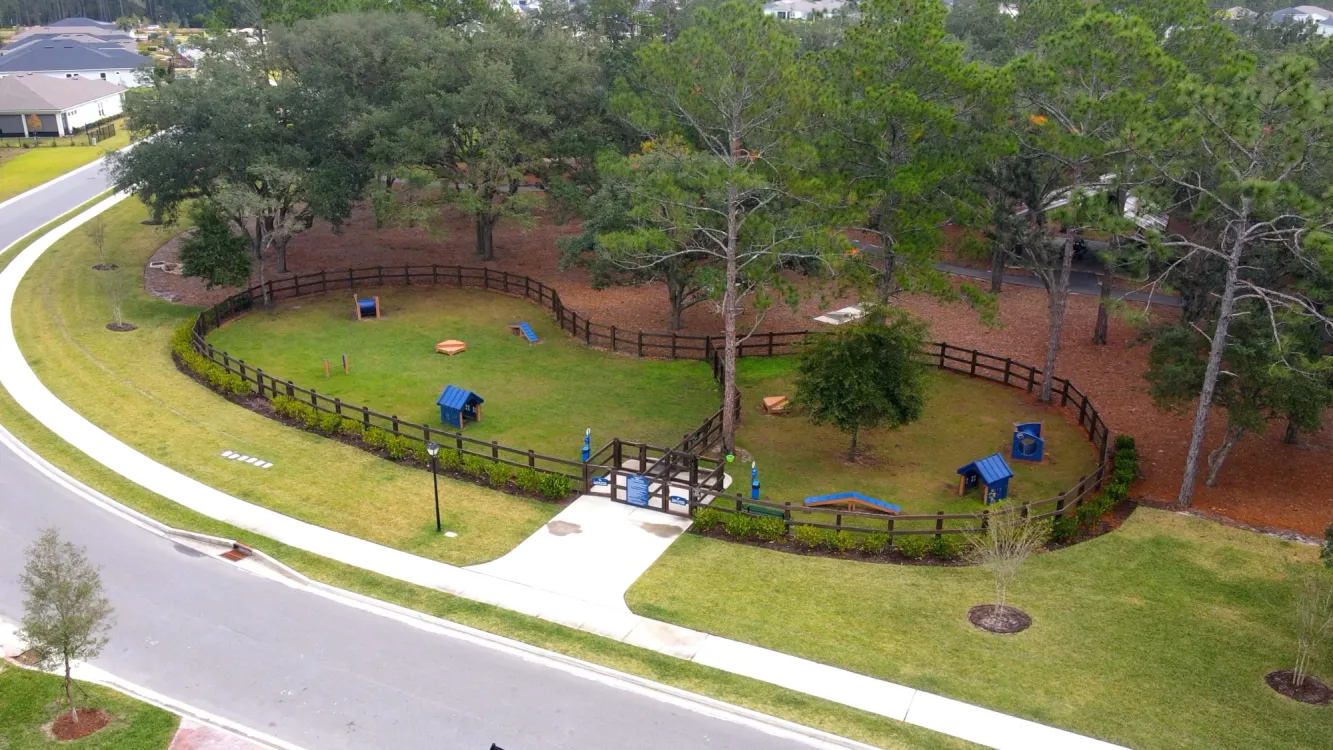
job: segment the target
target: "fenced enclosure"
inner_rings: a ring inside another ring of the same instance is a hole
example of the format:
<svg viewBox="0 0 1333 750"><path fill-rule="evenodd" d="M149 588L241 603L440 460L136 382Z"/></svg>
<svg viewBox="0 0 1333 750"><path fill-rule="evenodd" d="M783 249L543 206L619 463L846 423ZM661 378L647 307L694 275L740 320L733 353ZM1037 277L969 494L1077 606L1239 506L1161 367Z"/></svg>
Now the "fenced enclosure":
<svg viewBox="0 0 1333 750"><path fill-rule="evenodd" d="M684 492L684 513L706 505L725 512L783 519L784 529L807 525L855 532L905 535L974 533L986 529L992 512L889 516L868 511L813 509L747 498L726 492L724 485L725 461L707 454L721 439L723 411L719 409L670 449L614 438L594 452L586 463L472 438L458 432L416 423L324 395L230 356L207 342L208 333L256 306L313 294L390 286L442 285L489 291L524 298L548 310L563 331L586 346L631 356L708 361L716 380L722 382L722 336L637 331L596 323L564 305L555 289L531 277L487 268L456 265L404 265L317 272L268 281L234 295L201 312L193 324L191 342L195 351L256 387L259 396L295 398L321 412L338 415L410 440L438 443L466 455L569 478L586 493L597 487L618 487L630 473L646 476L662 499L662 510L671 511L670 493ZM1053 402L1070 413L1098 453L1097 467L1064 493L1016 507L1014 511L1040 519L1069 513L1101 489L1107 475L1111 432L1090 399L1068 379L1052 378ZM936 341L922 348L921 358L936 368L1032 392L1043 386L1041 369L1008 358ZM755 333L738 345L738 357L767 357L791 354L810 331ZM626 502L613 490L610 499Z"/></svg>

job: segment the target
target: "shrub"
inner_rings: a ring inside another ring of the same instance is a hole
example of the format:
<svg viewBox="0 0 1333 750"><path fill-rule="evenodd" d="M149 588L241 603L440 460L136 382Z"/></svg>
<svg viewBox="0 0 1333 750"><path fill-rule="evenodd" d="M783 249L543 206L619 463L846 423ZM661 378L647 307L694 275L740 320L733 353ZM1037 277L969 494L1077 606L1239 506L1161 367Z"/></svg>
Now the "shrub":
<svg viewBox="0 0 1333 750"><path fill-rule="evenodd" d="M413 455L414 451L413 441L403 436L390 434L386 442L384 447L390 458L395 460L399 460L407 458Z"/></svg>
<svg viewBox="0 0 1333 750"><path fill-rule="evenodd" d="M340 433L342 428L342 423L345 421L343 417L337 414L326 413L321 415L318 426L320 432L330 435L335 435Z"/></svg>
<svg viewBox="0 0 1333 750"><path fill-rule="evenodd" d="M932 541L929 537L921 535L904 536L897 544L898 549L901 554L908 559L917 560L923 560L933 545Z"/></svg>
<svg viewBox="0 0 1333 750"><path fill-rule="evenodd" d="M324 414L312 406L304 405L304 409L300 412L300 418L304 425L307 429L316 430L320 429L323 419Z"/></svg>
<svg viewBox="0 0 1333 750"><path fill-rule="evenodd" d="M343 435L360 439L364 439L366 428L359 422L349 419L344 419L339 426L339 432Z"/></svg>
<svg viewBox="0 0 1333 750"><path fill-rule="evenodd" d="M1320 556L1323 560L1326 567L1333 568L1333 524L1329 524L1325 530L1325 539L1320 552Z"/></svg>
<svg viewBox="0 0 1333 750"><path fill-rule="evenodd" d="M540 491L542 474L530 468L520 468L515 473L514 480L517 487L527 492L536 493Z"/></svg>
<svg viewBox="0 0 1333 750"><path fill-rule="evenodd" d="M956 561L961 559L968 546L966 539L961 534L952 534L950 535L942 535L932 541L931 550L938 559L946 561Z"/></svg>
<svg viewBox="0 0 1333 750"><path fill-rule="evenodd" d="M489 466L491 462L484 459L478 456L470 455L462 455L461 470L468 474L481 479L486 479L489 474Z"/></svg>
<svg viewBox="0 0 1333 750"><path fill-rule="evenodd" d="M429 467L431 463L431 458L427 449L427 444L423 442L413 444L411 455L418 461Z"/></svg>
<svg viewBox="0 0 1333 750"><path fill-rule="evenodd" d="M755 525L755 518L747 514L738 512L728 514L723 524L724 529L729 536L738 539L744 539L752 533Z"/></svg>
<svg viewBox="0 0 1333 750"><path fill-rule="evenodd" d="M1072 539L1077 533L1079 526L1079 522L1075 518L1067 516L1056 516L1051 523L1051 527L1050 540L1055 543L1065 543Z"/></svg>
<svg viewBox="0 0 1333 750"><path fill-rule="evenodd" d="M171 342L172 351L187 369L204 379L213 389L226 395L247 396L252 394L254 389L252 384L195 351L192 345L192 337L193 321L188 321L177 328L173 335Z"/></svg>
<svg viewBox="0 0 1333 750"><path fill-rule="evenodd" d="M1111 482L1125 485L1126 487L1137 479L1137 470L1136 466L1123 464L1118 460L1115 469L1112 474Z"/></svg>
<svg viewBox="0 0 1333 750"><path fill-rule="evenodd" d="M292 419L300 419L300 408L306 406L295 399L285 396L277 396L270 400L276 413L285 418Z"/></svg>
<svg viewBox="0 0 1333 750"><path fill-rule="evenodd" d="M539 492L544 496L555 501L564 500L574 489L572 481L567 477L555 474L542 473Z"/></svg>
<svg viewBox="0 0 1333 750"><path fill-rule="evenodd" d="M513 474L511 467L506 464L498 462L491 462L487 469L487 482L492 486L498 488L506 486Z"/></svg>
<svg viewBox="0 0 1333 750"><path fill-rule="evenodd" d="M1136 450L1135 438L1127 434L1122 434L1115 437L1114 445L1117 452L1125 450Z"/></svg>
<svg viewBox="0 0 1333 750"><path fill-rule="evenodd" d="M702 532L706 532L718 527L724 523L726 514L722 511L708 507L697 508L694 514L692 528L697 531Z"/></svg>
<svg viewBox="0 0 1333 750"><path fill-rule="evenodd" d="M1079 506L1076 512L1076 520L1079 527L1085 528L1089 528L1100 519L1104 512L1100 505L1096 500L1091 500Z"/></svg>
<svg viewBox="0 0 1333 750"><path fill-rule="evenodd" d="M458 450L442 450L437 457L438 465L442 468L449 471L457 471L461 469L463 464L463 456Z"/></svg>
<svg viewBox="0 0 1333 750"><path fill-rule="evenodd" d="M1104 496L1109 502L1108 504L1113 505L1123 500L1128 496L1128 483L1122 482L1117 480L1112 482L1105 487L1103 492Z"/></svg>
<svg viewBox="0 0 1333 750"><path fill-rule="evenodd" d="M848 553L857 549L859 540L859 535L853 532L843 530L835 532L832 536L831 540L833 548L842 553Z"/></svg>
<svg viewBox="0 0 1333 750"><path fill-rule="evenodd" d="M751 532L751 537L764 541L777 541L785 537L786 531L783 519L774 517L754 517Z"/></svg>
<svg viewBox="0 0 1333 750"><path fill-rule="evenodd" d="M859 540L859 548L863 553L875 555L882 554L888 547L890 543L890 538L887 534L875 533L863 535Z"/></svg>
<svg viewBox="0 0 1333 750"><path fill-rule="evenodd" d="M799 544L810 549L816 549L822 547L832 547L833 534L831 530L818 527L801 525L795 527L793 533L794 537Z"/></svg>
<svg viewBox="0 0 1333 750"><path fill-rule="evenodd" d="M390 433L380 428L373 427L364 431L363 440L368 446L378 449L386 449L392 436Z"/></svg>

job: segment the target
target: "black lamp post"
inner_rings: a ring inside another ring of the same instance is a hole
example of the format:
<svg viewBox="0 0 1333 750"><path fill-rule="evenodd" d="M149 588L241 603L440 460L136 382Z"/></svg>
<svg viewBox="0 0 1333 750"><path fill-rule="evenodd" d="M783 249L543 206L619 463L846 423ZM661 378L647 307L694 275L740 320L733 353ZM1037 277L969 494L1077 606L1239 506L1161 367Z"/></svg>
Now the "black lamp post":
<svg viewBox="0 0 1333 750"><path fill-rule="evenodd" d="M426 448L428 454L431 460L431 471L433 480L434 490L435 513L437 524L437 533L442 531L442 526L440 512L438 487L437 458L440 448L438 443L432 441L427 443Z"/></svg>

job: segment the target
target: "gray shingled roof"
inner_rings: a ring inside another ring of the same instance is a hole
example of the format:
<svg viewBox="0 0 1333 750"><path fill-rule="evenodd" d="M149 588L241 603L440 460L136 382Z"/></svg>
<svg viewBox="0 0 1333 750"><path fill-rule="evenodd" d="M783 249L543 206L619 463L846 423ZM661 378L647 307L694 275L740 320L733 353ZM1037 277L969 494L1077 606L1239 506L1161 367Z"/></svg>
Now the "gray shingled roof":
<svg viewBox="0 0 1333 750"><path fill-rule="evenodd" d="M71 17L50 23L46 26L51 27L98 27L108 29L117 29L116 23L99 21L85 17Z"/></svg>
<svg viewBox="0 0 1333 750"><path fill-rule="evenodd" d="M71 42L89 45L98 48L120 48L132 52L137 52L137 43L130 36L95 33L77 31L45 32L37 33L15 38L0 48L0 53L8 53L33 44Z"/></svg>
<svg viewBox="0 0 1333 750"><path fill-rule="evenodd" d="M118 84L94 79L73 79L57 78L40 74L28 75L12 75L0 78L0 114L26 113L63 110L124 91L124 87Z"/></svg>
<svg viewBox="0 0 1333 750"><path fill-rule="evenodd" d="M9 52L0 52L0 73L132 69L153 63L150 58L118 48L99 48L71 41L59 41L39 44L26 45Z"/></svg>

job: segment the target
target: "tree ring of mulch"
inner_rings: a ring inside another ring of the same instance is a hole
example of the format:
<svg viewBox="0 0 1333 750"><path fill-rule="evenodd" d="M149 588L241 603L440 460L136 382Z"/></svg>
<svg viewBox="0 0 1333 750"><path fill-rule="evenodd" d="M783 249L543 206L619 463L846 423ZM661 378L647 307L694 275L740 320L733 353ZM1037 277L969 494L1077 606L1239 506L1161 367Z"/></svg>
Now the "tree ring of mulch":
<svg viewBox="0 0 1333 750"><path fill-rule="evenodd" d="M1305 703L1315 705L1326 705L1333 701L1333 691L1316 677L1307 675L1303 684L1299 688L1293 684L1293 671L1288 669L1270 672L1265 677L1265 682L1275 691L1289 698Z"/></svg>
<svg viewBox="0 0 1333 750"><path fill-rule="evenodd" d="M983 604L974 606L969 610L968 619L974 626L992 633L1001 634L1012 634L1020 632L1030 627L1032 623L1031 617L1022 611L1010 606L999 609L993 604Z"/></svg>
<svg viewBox="0 0 1333 750"><path fill-rule="evenodd" d="M117 332L126 332L136 330L137 328L136 324L126 323L111 323L106 325L106 329Z"/></svg>
<svg viewBox="0 0 1333 750"><path fill-rule="evenodd" d="M116 264L104 264L100 263L92 266L93 270L105 271L109 271L116 270L120 267Z"/></svg>
<svg viewBox="0 0 1333 750"><path fill-rule="evenodd" d="M111 716L106 710L98 708L86 708L78 710L78 723L74 722L70 712L66 711L55 718L50 727L50 732L57 740L64 741L76 740L92 734L107 726L111 720Z"/></svg>

